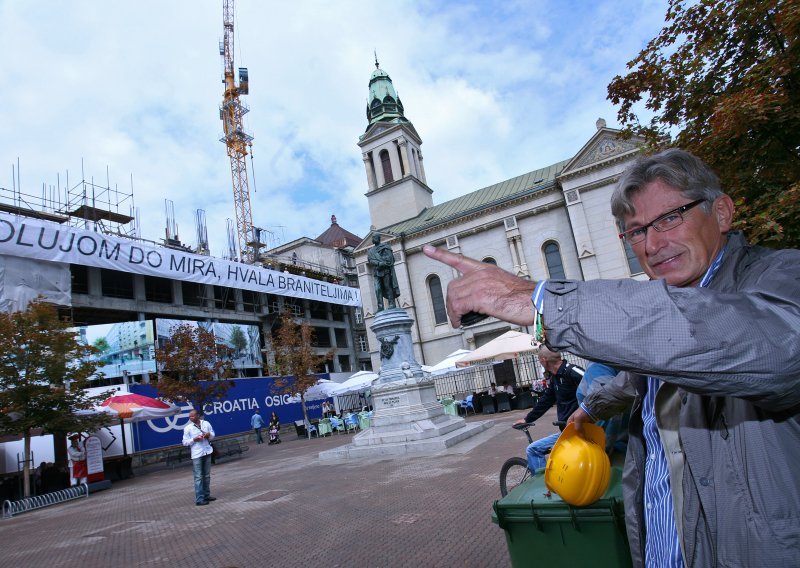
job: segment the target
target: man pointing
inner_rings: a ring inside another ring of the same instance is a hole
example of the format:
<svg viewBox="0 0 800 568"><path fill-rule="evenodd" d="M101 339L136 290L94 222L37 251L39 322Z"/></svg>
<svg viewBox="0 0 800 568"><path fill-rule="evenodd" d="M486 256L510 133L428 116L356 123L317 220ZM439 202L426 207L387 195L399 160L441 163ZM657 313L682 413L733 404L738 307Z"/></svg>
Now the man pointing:
<svg viewBox="0 0 800 568"><path fill-rule="evenodd" d="M626 370L589 395L572 418L578 427L589 420L608 418L631 407L629 440L623 484L627 531L635 566L800 566L800 478L794 473L800 457L800 258L798 250L769 250L749 245L741 234L730 230L735 207L708 166L691 154L675 149L639 159L624 173L611 199L612 212L650 281L621 280L580 282L555 280L536 282L520 279L496 267L428 246L424 253L458 270L462 275L448 285L447 310L454 327L470 311L525 325L540 321L547 346Z"/></svg>

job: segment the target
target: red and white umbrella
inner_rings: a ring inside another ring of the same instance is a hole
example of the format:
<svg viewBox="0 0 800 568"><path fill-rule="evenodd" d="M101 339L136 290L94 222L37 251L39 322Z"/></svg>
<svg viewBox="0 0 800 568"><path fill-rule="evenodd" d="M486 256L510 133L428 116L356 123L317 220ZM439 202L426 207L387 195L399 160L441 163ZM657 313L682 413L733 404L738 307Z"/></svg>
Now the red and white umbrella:
<svg viewBox="0 0 800 568"><path fill-rule="evenodd" d="M181 408L174 404L157 399L137 394L129 393L112 396L104 400L97 410L111 414L118 418L121 424L124 456L127 456L127 451L124 426L122 424L167 417L180 413Z"/></svg>
<svg viewBox="0 0 800 568"><path fill-rule="evenodd" d="M129 394L114 395L106 399L100 404L101 410L114 414L121 420L126 423L136 422L144 420L148 420L171 416L180 412L180 408L174 404L142 395L129 393Z"/></svg>

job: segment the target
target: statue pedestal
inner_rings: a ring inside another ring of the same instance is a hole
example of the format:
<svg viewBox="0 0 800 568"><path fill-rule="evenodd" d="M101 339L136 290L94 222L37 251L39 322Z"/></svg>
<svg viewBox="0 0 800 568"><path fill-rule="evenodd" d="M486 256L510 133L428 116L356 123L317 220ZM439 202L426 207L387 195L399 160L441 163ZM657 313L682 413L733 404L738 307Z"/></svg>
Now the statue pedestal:
<svg viewBox="0 0 800 568"><path fill-rule="evenodd" d="M473 422L468 425L463 418L445 414L443 406L436 398L433 377L425 374L414 358L411 331L413 321L402 308L380 311L376 316L372 329L381 345L381 355L382 367L372 389L372 397L374 413L371 427L355 435L351 443L319 454L320 459L324 460L411 454L430 454L440 452L491 427L494 421Z"/></svg>

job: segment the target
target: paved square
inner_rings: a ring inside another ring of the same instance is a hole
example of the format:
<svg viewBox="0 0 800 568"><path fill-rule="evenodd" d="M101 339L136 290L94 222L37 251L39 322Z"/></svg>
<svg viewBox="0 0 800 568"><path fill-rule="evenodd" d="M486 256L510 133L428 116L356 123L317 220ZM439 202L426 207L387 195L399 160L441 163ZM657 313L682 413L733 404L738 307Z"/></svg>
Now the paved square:
<svg viewBox="0 0 800 568"><path fill-rule="evenodd" d="M512 455L524 456L525 435L510 428L510 424L527 413L522 410L488 416L469 416L468 421L494 419L495 426L439 455L344 462L319 462L317 452L350 442L351 433L318 439L299 439L293 434L282 436L283 444L272 446L251 444L243 458L220 463L212 468L212 494L219 499L204 507L194 506L191 466L138 472L135 478L114 483L112 488L78 500L0 520L1 567L184 567L235 568L312 566L327 567L508 567L510 563L503 531L491 522L492 502L500 497L498 479L501 464ZM555 409L550 410L531 431L535 438L554 432Z"/></svg>

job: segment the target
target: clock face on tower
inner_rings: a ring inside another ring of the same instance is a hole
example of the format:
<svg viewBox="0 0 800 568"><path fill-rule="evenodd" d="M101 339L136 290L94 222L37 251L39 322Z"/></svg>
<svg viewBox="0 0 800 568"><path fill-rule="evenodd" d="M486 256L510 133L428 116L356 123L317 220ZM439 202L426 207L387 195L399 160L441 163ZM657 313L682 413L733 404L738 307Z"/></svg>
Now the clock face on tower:
<svg viewBox="0 0 800 568"><path fill-rule="evenodd" d="M376 128L374 132L375 134L379 134L383 132L385 129L385 127L381 126L380 126Z"/></svg>

